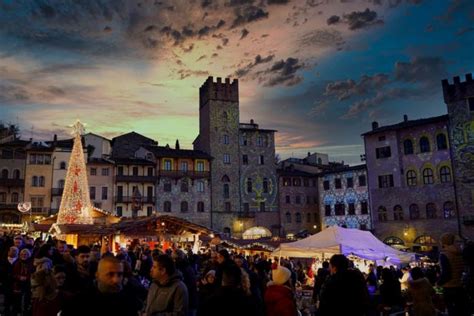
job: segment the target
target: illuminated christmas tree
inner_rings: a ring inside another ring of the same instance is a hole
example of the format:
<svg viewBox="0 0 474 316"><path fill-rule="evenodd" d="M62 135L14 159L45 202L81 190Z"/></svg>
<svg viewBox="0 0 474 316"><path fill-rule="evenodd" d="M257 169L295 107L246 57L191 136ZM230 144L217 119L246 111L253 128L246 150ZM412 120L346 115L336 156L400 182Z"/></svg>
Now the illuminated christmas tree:
<svg viewBox="0 0 474 316"><path fill-rule="evenodd" d="M78 120L73 126L73 130L74 142L72 151L68 166L62 198L57 220L57 224L93 224L92 216L90 215L92 207L89 195L89 187L87 177L87 172L81 139L81 136L84 132L84 125Z"/></svg>

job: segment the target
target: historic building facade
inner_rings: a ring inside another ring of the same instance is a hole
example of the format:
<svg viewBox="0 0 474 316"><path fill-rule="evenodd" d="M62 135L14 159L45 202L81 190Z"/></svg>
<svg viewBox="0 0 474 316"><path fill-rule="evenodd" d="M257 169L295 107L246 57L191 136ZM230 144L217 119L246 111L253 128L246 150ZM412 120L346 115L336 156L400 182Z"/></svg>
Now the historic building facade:
<svg viewBox="0 0 474 316"><path fill-rule="evenodd" d="M89 187L90 199L93 206L111 213L115 213L114 200L114 177L115 169L113 161L105 158L88 158L87 165L87 171Z"/></svg>
<svg viewBox="0 0 474 316"><path fill-rule="evenodd" d="M453 84L449 84L448 80L443 80L442 84L444 100L447 106L449 121L449 134L451 154L454 173L457 202L461 224L460 231L461 235L470 239L474 238L474 136L474 82L472 78L472 74L466 74L465 81L462 83L459 77L454 77Z"/></svg>
<svg viewBox="0 0 474 316"><path fill-rule="evenodd" d="M366 165L359 165L357 166L348 166L330 171L323 172L318 175L319 208L321 216L321 228L324 229L330 226L336 225L349 228L355 228L369 231L372 227L371 222L367 180L367 172Z"/></svg>
<svg viewBox="0 0 474 316"><path fill-rule="evenodd" d="M260 129L253 121L249 123L240 123L238 79L231 82L227 77L223 83L220 77L215 83L210 76L200 88L200 100L199 107L200 125L199 134L193 144L195 149L206 153L213 157L211 165L211 176L212 190L211 194L212 212L212 228L234 235L241 235L248 229L255 226L263 226L273 233L279 233L279 216L277 208L277 185L275 161L274 136L275 130Z"/></svg>
<svg viewBox="0 0 474 316"><path fill-rule="evenodd" d="M448 119L446 115L426 119L410 120L405 115L403 121L397 124L386 126L378 126L377 122L372 123L372 130L363 134L364 139L368 174L369 198L375 234L381 239L389 243L403 244L418 247L438 245L440 235L447 231L457 232L457 225L452 170L448 138Z"/></svg>
<svg viewBox="0 0 474 316"><path fill-rule="evenodd" d="M26 153L25 149L29 142L20 140L13 139L0 144L0 223L4 223L21 224L21 215L17 209L18 203L25 201L24 196L26 157Z"/></svg>
<svg viewBox="0 0 474 316"><path fill-rule="evenodd" d="M318 196L317 191L318 180L316 174L306 172L294 169L293 167L285 167L277 170L279 182L279 201L280 219L282 230L281 235L289 238L298 237L302 237L308 234L313 234L321 230L319 214Z"/></svg>

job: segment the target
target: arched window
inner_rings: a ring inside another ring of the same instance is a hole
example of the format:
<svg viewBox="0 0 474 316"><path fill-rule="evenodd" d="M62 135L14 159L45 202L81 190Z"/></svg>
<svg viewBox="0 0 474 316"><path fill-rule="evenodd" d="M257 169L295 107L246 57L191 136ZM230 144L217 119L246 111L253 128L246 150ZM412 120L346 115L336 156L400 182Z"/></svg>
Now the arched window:
<svg viewBox="0 0 474 316"><path fill-rule="evenodd" d="M228 176L226 175L224 175L221 179L222 182L230 182L230 180Z"/></svg>
<svg viewBox="0 0 474 316"><path fill-rule="evenodd" d="M436 240L432 237L427 235L420 235L422 236L418 236L414 241L415 244L426 245L435 245L437 244Z"/></svg>
<svg viewBox="0 0 474 316"><path fill-rule="evenodd" d="M66 162L62 161L61 163L60 161L60 169L66 169Z"/></svg>
<svg viewBox="0 0 474 316"><path fill-rule="evenodd" d="M264 178L263 181L263 193L268 193L269 191L268 179L266 178Z"/></svg>
<svg viewBox="0 0 474 316"><path fill-rule="evenodd" d="M406 178L407 182L407 186L416 186L417 184L417 176L415 171L413 170L409 170L408 172L407 170Z"/></svg>
<svg viewBox="0 0 474 316"><path fill-rule="evenodd" d="M8 178L9 173L7 169L3 169L1 173L1 178L6 179Z"/></svg>
<svg viewBox="0 0 474 316"><path fill-rule="evenodd" d="M287 212L285 215L286 217L286 221L287 223L291 223L292 222L292 218L291 213Z"/></svg>
<svg viewBox="0 0 474 316"><path fill-rule="evenodd" d="M252 186L252 179L250 178L248 178L246 184L246 189L247 193L251 193L253 191Z"/></svg>
<svg viewBox="0 0 474 316"><path fill-rule="evenodd" d="M200 201L197 203L197 212L204 212L204 202Z"/></svg>
<svg viewBox="0 0 474 316"><path fill-rule="evenodd" d="M223 195L225 199L228 199L230 197L229 184L227 183L226 182L223 186Z"/></svg>
<svg viewBox="0 0 474 316"><path fill-rule="evenodd" d="M13 179L20 179L20 171L19 169L15 169L13 172Z"/></svg>
<svg viewBox="0 0 474 316"><path fill-rule="evenodd" d="M188 192L188 183L187 179L182 179L181 182L181 192Z"/></svg>
<svg viewBox="0 0 474 316"><path fill-rule="evenodd" d="M378 211L378 218L379 222L386 222L388 219L387 215L387 211L385 207L383 206L379 206Z"/></svg>
<svg viewBox="0 0 474 316"><path fill-rule="evenodd" d="M455 210L454 203L450 201L448 201L443 204L443 215L445 219L453 218L455 215Z"/></svg>
<svg viewBox="0 0 474 316"><path fill-rule="evenodd" d="M429 139L426 137L424 136L420 138L419 144L420 148L420 152L423 153L430 152L430 146Z"/></svg>
<svg viewBox="0 0 474 316"><path fill-rule="evenodd" d="M14 203L18 203L19 201L19 194L17 192L13 192L11 195L11 202Z"/></svg>
<svg viewBox="0 0 474 316"><path fill-rule="evenodd" d="M446 135L443 133L441 133L436 136L437 146L438 150L444 150L448 148Z"/></svg>
<svg viewBox="0 0 474 316"><path fill-rule="evenodd" d="M423 171L423 183L426 184L433 184L434 182L434 177L433 170L430 168L425 168Z"/></svg>
<svg viewBox="0 0 474 316"><path fill-rule="evenodd" d="M436 211L437 213L436 207L434 203L428 203L426 206L426 218L429 219L435 219L437 216Z"/></svg>
<svg viewBox="0 0 474 316"><path fill-rule="evenodd" d="M34 187L38 187L38 178L37 176L33 176L32 179L32 186Z"/></svg>
<svg viewBox="0 0 474 316"><path fill-rule="evenodd" d="M183 213L188 212L188 202L186 201L182 201L181 204L181 212Z"/></svg>
<svg viewBox="0 0 474 316"><path fill-rule="evenodd" d="M413 154L414 152L413 144L412 140L408 139L407 139L403 142L404 154L406 155Z"/></svg>
<svg viewBox="0 0 474 316"><path fill-rule="evenodd" d="M171 202L169 201L165 201L164 204L163 211L165 212L169 212L167 213L171 212Z"/></svg>
<svg viewBox="0 0 474 316"><path fill-rule="evenodd" d="M394 236L390 236L390 237L385 238L383 242L388 245L392 246L393 245L403 245L405 244L403 240L399 238Z"/></svg>
<svg viewBox="0 0 474 316"><path fill-rule="evenodd" d="M393 213L394 211L394 220L399 221L405 220L404 219L404 215L402 207L400 205L396 205L394 208Z"/></svg>
<svg viewBox="0 0 474 316"><path fill-rule="evenodd" d="M441 166L439 173L440 171L440 180L442 183L451 182L451 172L449 167L447 166L443 166L442 168Z"/></svg>
<svg viewBox="0 0 474 316"><path fill-rule="evenodd" d="M409 209L410 219L415 220L420 218L420 213L419 208L417 204L411 204L409 207Z"/></svg>
<svg viewBox="0 0 474 316"><path fill-rule="evenodd" d="M39 177L38 186L43 187L45 186L45 177L43 176L41 176Z"/></svg>
<svg viewBox="0 0 474 316"><path fill-rule="evenodd" d="M301 223L301 215L298 211L296 214L296 223Z"/></svg>

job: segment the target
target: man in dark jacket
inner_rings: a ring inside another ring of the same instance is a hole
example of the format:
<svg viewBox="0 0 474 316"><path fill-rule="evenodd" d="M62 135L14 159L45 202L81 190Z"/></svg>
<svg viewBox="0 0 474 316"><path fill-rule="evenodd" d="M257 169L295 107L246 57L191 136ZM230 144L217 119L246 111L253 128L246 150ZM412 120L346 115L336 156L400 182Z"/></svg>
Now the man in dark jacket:
<svg viewBox="0 0 474 316"><path fill-rule="evenodd" d="M175 265L171 257L167 255L160 255L153 258L153 265L151 271L151 275L153 282L148 293L146 308L146 316L161 315L186 316L188 315L188 291L185 284L182 281L182 276L180 272L176 270Z"/></svg>
<svg viewBox="0 0 474 316"><path fill-rule="evenodd" d="M91 290L81 292L64 307L61 316L77 316L81 315L94 316L112 315L133 316L137 316L139 311L138 309L137 298L133 296L128 292L123 292L123 278L124 268L122 263L117 259L113 257L105 257L99 261L98 268L96 275L96 284Z"/></svg>
<svg viewBox="0 0 474 316"><path fill-rule="evenodd" d="M338 255L331 256L330 263L330 267L331 275L328 277L321 290L319 310L321 316L330 315L344 315L359 316L366 315L369 302L369 298L367 289L363 275L360 271L348 268L349 264L349 260L343 255Z"/></svg>

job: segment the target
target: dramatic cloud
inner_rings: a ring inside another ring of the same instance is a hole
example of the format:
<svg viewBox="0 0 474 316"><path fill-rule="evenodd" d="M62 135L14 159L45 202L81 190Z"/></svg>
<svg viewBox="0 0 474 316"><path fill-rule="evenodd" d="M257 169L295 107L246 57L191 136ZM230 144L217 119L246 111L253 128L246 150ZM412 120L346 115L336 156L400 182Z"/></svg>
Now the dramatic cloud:
<svg viewBox="0 0 474 316"><path fill-rule="evenodd" d="M331 29L318 29L320 30L315 30L305 34L301 37L299 41L302 46L330 47L339 46L344 43L342 35L339 31Z"/></svg>
<svg viewBox="0 0 474 316"><path fill-rule="evenodd" d="M338 23L340 21L340 17L336 15L334 15L330 17L327 20L327 24L330 25Z"/></svg>
<svg viewBox="0 0 474 316"><path fill-rule="evenodd" d="M325 96L335 96L339 101L344 100L349 98L355 95L361 95L369 93L379 89L386 85L389 81L389 76L385 74L377 74L373 76L367 75L363 75L359 81L357 82L351 79L340 81L334 81L327 84L325 91Z"/></svg>
<svg viewBox="0 0 474 316"><path fill-rule="evenodd" d="M268 12L261 8L254 6L248 6L248 7L236 9L236 17L233 22L231 26L231 28L235 28L239 26L244 25L248 23L254 22L259 20L268 18L269 14Z"/></svg>
<svg viewBox="0 0 474 316"><path fill-rule="evenodd" d="M269 55L266 57L262 58L261 55L257 55L254 61L248 64L244 67L243 68L239 68L234 74L236 77L241 78L246 76L252 69L258 65L262 64L267 63L273 60L274 56L275 55Z"/></svg>
<svg viewBox="0 0 474 316"><path fill-rule="evenodd" d="M372 25L379 24L383 24L383 21L381 19L377 19L377 12L371 10L367 8L365 11L355 11L348 14L344 16L344 20L349 26L349 30L355 30L367 27Z"/></svg>
<svg viewBox="0 0 474 316"><path fill-rule="evenodd" d="M401 62L399 61L395 63L394 74L395 78L398 80L411 83L415 82L428 84L439 83L440 78L444 78L447 74L445 61L440 57L416 57L412 58L410 62Z"/></svg>
<svg viewBox="0 0 474 316"><path fill-rule="evenodd" d="M295 73L305 65L300 63L298 59L289 57L291 58L274 63L272 67L264 71L265 76L260 78L260 81L265 82L264 86L270 87L278 85L292 86L297 84L304 79Z"/></svg>

